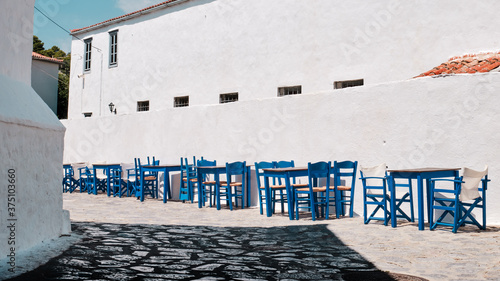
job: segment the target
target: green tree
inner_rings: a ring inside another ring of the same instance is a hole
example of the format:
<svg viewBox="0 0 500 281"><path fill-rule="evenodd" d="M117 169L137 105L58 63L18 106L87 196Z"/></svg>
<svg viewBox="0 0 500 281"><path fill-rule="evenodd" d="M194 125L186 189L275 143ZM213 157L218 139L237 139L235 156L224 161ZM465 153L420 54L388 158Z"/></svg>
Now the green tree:
<svg viewBox="0 0 500 281"><path fill-rule="evenodd" d="M44 44L37 36L33 36L33 51L39 53L41 51L45 50L44 48Z"/></svg>

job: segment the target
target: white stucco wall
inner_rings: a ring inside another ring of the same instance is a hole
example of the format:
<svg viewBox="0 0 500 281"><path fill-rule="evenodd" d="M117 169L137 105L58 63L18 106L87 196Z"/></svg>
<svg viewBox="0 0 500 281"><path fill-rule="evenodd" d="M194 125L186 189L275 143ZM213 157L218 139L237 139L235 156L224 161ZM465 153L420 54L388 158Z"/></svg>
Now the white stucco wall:
<svg viewBox="0 0 500 281"><path fill-rule="evenodd" d="M31 76L32 37L34 0L0 0L0 34L4 34L9 38L16 38L21 41L0 40L0 50L3 56L0 62L0 179L2 187L0 191L0 263L0 276L7 278L12 273L18 273L28 269L19 267L24 262L18 256L39 244L57 238L62 234L70 231L69 213L62 210L61 164L62 165L64 135L65 129L51 110L30 86Z"/></svg>
<svg viewBox="0 0 500 281"><path fill-rule="evenodd" d="M498 50L500 31L497 27L499 20L493 11L500 9L500 2L493 0L398 1L394 0L364 1L317 0L313 1L291 0L192 0L152 13L87 32L77 34L80 39L93 38L93 46L102 50L93 49L92 70L82 78L77 77L83 73L84 43L74 37L72 45L72 72L70 88L69 118L83 118L82 112L92 112L94 117L110 115L108 104L113 101L119 114L136 112L136 101L149 100L151 111L173 107L173 97L190 95L190 105L217 104L221 93L239 92L239 101L273 97L277 96L277 87L302 85L303 94L332 90L334 81L364 78L366 85L409 79L440 64L452 56L476 52ZM118 67L109 68L109 31L118 30Z"/></svg>
<svg viewBox="0 0 500 281"><path fill-rule="evenodd" d="M57 114L58 87L58 80L59 64L40 60L33 59L32 62L31 85L33 88L47 105L48 105L55 114Z"/></svg>
<svg viewBox="0 0 500 281"><path fill-rule="evenodd" d="M202 156L222 162L244 160L248 162L278 160L295 160L297 166L316 161L357 160L362 166L372 166L385 162L391 168L434 167L469 167L479 169L488 164L491 181L488 193L488 224L500 224L500 206L494 202L500 195L496 182L500 174L500 161L498 155L500 140L500 130L498 123L500 100L496 92L500 86L500 74L460 75L442 78L424 78L287 97L263 99L219 105L194 106L187 108L171 108L160 111L82 119L66 120L62 123L67 127L64 162L132 162L134 157L156 156L164 164L178 163L181 156ZM358 182L355 205L357 214L362 214L361 182Z"/></svg>
<svg viewBox="0 0 500 281"><path fill-rule="evenodd" d="M0 20L0 29L2 36L2 40L0 40L0 49L2 52L0 67L0 73L9 77L15 80L21 81L29 85L31 80L31 56L26 56L26 52L31 54L32 49L33 27L33 8L35 0L24 0L20 1L14 0L2 0L0 4L0 11L1 15Z"/></svg>

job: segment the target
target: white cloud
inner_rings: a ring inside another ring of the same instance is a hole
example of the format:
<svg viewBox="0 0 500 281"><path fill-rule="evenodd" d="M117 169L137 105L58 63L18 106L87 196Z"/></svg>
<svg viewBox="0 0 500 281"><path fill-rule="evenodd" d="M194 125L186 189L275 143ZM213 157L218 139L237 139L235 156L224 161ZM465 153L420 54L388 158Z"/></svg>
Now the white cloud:
<svg viewBox="0 0 500 281"><path fill-rule="evenodd" d="M129 13L137 11L147 7L152 6L159 3L164 2L164 0L117 0L116 7L124 11L125 13Z"/></svg>

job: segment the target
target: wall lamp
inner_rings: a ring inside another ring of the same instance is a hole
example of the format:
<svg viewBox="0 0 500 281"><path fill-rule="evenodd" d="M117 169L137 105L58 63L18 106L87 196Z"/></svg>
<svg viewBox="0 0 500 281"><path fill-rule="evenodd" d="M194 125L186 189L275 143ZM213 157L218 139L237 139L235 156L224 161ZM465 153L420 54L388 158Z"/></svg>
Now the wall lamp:
<svg viewBox="0 0 500 281"><path fill-rule="evenodd" d="M109 106L110 112L115 114L115 116L117 112L114 104L112 102L107 106Z"/></svg>

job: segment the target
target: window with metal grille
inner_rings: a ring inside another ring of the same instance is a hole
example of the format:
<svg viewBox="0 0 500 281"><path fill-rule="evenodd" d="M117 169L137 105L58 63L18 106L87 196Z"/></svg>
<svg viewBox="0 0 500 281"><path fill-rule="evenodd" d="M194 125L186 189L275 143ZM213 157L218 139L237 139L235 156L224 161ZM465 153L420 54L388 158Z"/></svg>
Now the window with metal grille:
<svg viewBox="0 0 500 281"><path fill-rule="evenodd" d="M184 96L180 97L174 97L174 107L188 107L189 105L189 96Z"/></svg>
<svg viewBox="0 0 500 281"><path fill-rule="evenodd" d="M138 112L149 111L149 101L138 101L137 104L137 110Z"/></svg>
<svg viewBox="0 0 500 281"><path fill-rule="evenodd" d="M278 97L284 96L301 94L301 86L300 85L298 86L278 87Z"/></svg>
<svg viewBox="0 0 500 281"><path fill-rule="evenodd" d="M84 71L89 71L91 70L91 66L92 44L92 38L91 38L84 40L85 48Z"/></svg>
<svg viewBox="0 0 500 281"><path fill-rule="evenodd" d="M238 101L238 93L236 92L237 93L232 93L220 94L220 104L234 102Z"/></svg>
<svg viewBox="0 0 500 281"><path fill-rule="evenodd" d="M113 31L109 32L110 40L110 47L109 62L109 66L117 66L117 54L118 38L117 33L118 35L118 30Z"/></svg>
<svg viewBox="0 0 500 281"><path fill-rule="evenodd" d="M334 84L334 89L340 89L345 88L358 86L362 86L364 83L364 79L358 79L356 80L339 81L335 81Z"/></svg>

